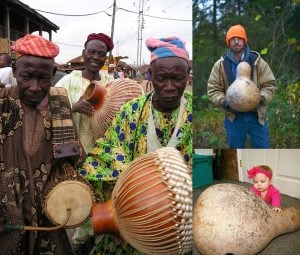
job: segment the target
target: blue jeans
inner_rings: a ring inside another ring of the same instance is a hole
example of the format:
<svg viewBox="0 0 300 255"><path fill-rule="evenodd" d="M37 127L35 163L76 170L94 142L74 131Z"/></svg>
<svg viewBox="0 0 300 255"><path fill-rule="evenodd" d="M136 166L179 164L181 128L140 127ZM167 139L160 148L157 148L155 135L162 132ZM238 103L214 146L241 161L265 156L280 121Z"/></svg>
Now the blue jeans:
<svg viewBox="0 0 300 255"><path fill-rule="evenodd" d="M245 148L245 146L247 135L249 135L252 143L253 148L270 148L269 141L268 125L266 121L264 125L261 125L258 121L258 117L257 112L237 112L234 121L232 122L225 116L224 124L227 134L228 144L230 148Z"/></svg>

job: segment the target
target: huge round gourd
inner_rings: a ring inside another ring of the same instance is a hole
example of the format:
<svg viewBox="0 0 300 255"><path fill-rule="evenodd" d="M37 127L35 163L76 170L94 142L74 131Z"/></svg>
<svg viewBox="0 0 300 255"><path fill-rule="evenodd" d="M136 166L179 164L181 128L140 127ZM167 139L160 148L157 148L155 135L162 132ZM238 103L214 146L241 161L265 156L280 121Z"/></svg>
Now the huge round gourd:
<svg viewBox="0 0 300 255"><path fill-rule="evenodd" d="M246 62L241 62L237 68L237 75L236 79L229 87L226 93L226 100L229 106L236 111L245 112L253 110L258 106L260 99L260 95L259 90L254 82L250 78L251 73L251 69L250 65Z"/></svg>
<svg viewBox="0 0 300 255"><path fill-rule="evenodd" d="M227 254L242 255L253 255L265 248L270 241L277 236L286 233L296 231L300 229L300 208L293 207L285 208L282 213L276 212L259 197L248 189L239 185L229 184L217 184L206 189L199 197L194 207L193 218L193 237L196 248L204 255L223 255Z"/></svg>
<svg viewBox="0 0 300 255"><path fill-rule="evenodd" d="M94 233L114 232L119 234L136 249L146 254L184 254L188 252L192 249L192 191L191 170L184 160L180 152L174 148L170 148L166 147L152 152L140 157L131 163L128 167L120 176L116 184L112 194L112 199L102 204L99 203L94 205L92 211L92 221Z"/></svg>

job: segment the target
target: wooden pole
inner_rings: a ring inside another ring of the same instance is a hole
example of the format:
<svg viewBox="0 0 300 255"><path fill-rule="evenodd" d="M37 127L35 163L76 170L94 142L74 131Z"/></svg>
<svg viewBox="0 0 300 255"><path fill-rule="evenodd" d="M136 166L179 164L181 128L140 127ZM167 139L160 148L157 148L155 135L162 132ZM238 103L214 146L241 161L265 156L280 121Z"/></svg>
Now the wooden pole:
<svg viewBox="0 0 300 255"><path fill-rule="evenodd" d="M115 19L116 5L116 0L114 0L113 3L113 12L112 19L111 34L111 38L113 42L114 30ZM113 54L112 56L112 51L110 51L109 56L109 64L110 64L114 63Z"/></svg>

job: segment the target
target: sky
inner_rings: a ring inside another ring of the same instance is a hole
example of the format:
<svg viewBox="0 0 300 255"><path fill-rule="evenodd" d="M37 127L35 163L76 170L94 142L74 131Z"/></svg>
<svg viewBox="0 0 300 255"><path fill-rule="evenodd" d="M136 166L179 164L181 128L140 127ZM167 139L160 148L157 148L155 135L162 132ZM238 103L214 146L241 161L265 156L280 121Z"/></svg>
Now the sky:
<svg viewBox="0 0 300 255"><path fill-rule="evenodd" d="M90 33L104 33L110 36L112 24L113 0L53 0L49 1L31 0L19 0L33 9L40 10L39 13L61 28L56 32L52 32L52 41L56 43L60 48L60 52L56 59L56 63L65 63L81 54L85 40ZM192 0L144 0L144 28L142 31L142 52L141 63L149 64L150 58L150 53L145 44L145 40L149 38L163 38L171 36L177 36L186 42L186 47L192 60ZM113 38L115 46L112 52L114 56L128 56L123 61L129 64L136 65L137 61L138 35L138 20L139 0L116 0L117 9L116 12ZM98 14L78 17L49 14L41 11L50 12L60 14L74 14L78 15L87 14L104 11ZM43 36L48 37L48 33L44 31ZM160 18L149 17L154 16Z"/></svg>

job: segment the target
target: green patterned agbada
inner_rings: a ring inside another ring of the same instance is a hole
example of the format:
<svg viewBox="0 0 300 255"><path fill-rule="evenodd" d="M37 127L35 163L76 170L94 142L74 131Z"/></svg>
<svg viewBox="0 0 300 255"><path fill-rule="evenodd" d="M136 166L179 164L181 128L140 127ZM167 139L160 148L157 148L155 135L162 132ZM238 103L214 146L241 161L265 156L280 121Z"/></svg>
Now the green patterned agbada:
<svg viewBox="0 0 300 255"><path fill-rule="evenodd" d="M102 180L107 181L116 180L122 170L132 161L136 158L147 153L147 136L148 124L147 122L149 113L150 93L131 101L123 106L113 121L112 125L102 138L97 140L95 145L90 151L80 172L84 176L89 180L94 181ZM192 146L192 96L189 92L185 92L184 96L187 100L184 113L181 120L179 130L177 134L179 138L179 142L176 147L184 156L187 163L191 164ZM153 109L154 120L156 125L156 134L163 147L166 146L174 129L179 109L167 114L161 112Z"/></svg>
<svg viewBox="0 0 300 255"><path fill-rule="evenodd" d="M133 100L123 105L119 112L114 119L110 128L108 129L103 138L97 140L95 145L90 151L81 169L79 170L82 175L93 184L97 196L100 201L105 201L111 198L111 193L120 173L127 167L127 165L135 159L147 153L147 136L148 126L149 106L151 102L151 93ZM192 159L192 96L190 92L184 92L184 96L186 102L177 134L178 139L178 143L176 147L183 155L188 164L191 165ZM95 247L91 254L141 254L123 240L106 234L107 235L96 235ZM160 112L152 108L153 117L156 128L156 134L162 146L166 146L174 130L178 115L179 109L174 110L173 112L165 113ZM74 235L73 240L76 244L82 243L87 235L92 235L91 227L88 223L86 226L79 227Z"/></svg>

